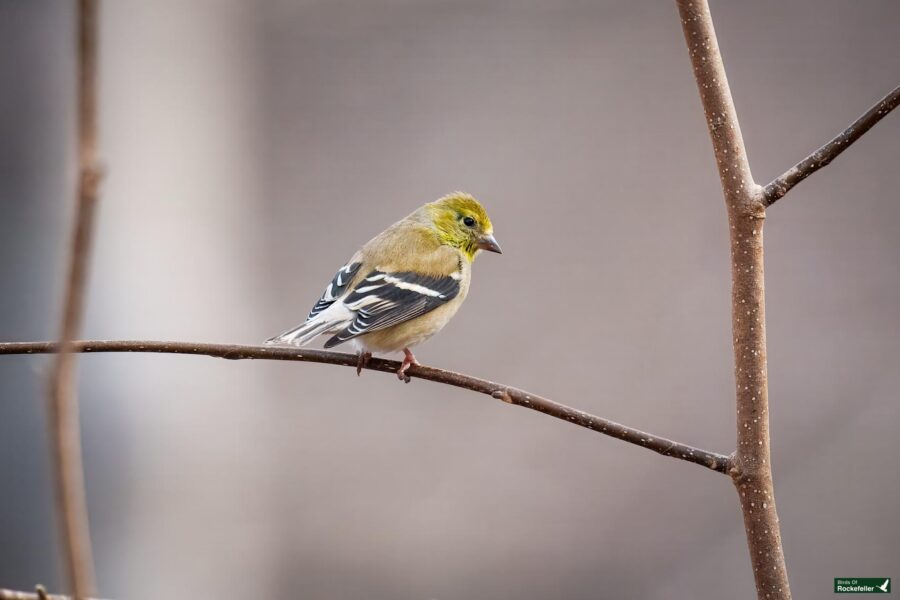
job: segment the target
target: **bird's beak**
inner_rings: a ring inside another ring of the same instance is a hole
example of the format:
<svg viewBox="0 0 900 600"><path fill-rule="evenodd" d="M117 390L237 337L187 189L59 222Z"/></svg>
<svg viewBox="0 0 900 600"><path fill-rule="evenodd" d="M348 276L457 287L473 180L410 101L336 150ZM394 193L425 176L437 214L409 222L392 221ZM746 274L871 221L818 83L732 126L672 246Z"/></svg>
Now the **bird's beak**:
<svg viewBox="0 0 900 600"><path fill-rule="evenodd" d="M502 254L501 248L499 244L492 234L486 234L479 239L477 246L480 249Z"/></svg>

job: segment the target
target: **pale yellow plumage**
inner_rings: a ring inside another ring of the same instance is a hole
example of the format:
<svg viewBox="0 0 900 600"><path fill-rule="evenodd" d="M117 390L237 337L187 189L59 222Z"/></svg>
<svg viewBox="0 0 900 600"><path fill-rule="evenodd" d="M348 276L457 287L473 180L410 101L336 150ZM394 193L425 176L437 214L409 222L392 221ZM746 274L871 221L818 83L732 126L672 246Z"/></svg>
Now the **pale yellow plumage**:
<svg viewBox="0 0 900 600"><path fill-rule="evenodd" d="M468 294L471 278L471 264L480 249L499 252L489 217L479 203L468 194L454 193L421 207L365 244L338 273L303 325L273 338L271 343L304 345L319 335L330 334L326 348L349 340L360 353L362 365L372 351L387 352L404 351L405 359L399 375L408 381L405 370L416 361L409 348L424 341L442 329L457 311Z"/></svg>

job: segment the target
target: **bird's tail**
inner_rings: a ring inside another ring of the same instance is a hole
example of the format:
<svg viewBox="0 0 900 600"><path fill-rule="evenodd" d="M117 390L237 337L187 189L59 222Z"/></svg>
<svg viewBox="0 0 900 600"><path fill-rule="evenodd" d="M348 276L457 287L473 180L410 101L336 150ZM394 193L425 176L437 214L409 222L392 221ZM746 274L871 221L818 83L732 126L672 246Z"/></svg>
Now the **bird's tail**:
<svg viewBox="0 0 900 600"><path fill-rule="evenodd" d="M284 332L272 338L266 340L266 344L287 344L299 346L303 346L307 344L319 335L333 327L334 323L328 320L317 318L309 320L297 327Z"/></svg>

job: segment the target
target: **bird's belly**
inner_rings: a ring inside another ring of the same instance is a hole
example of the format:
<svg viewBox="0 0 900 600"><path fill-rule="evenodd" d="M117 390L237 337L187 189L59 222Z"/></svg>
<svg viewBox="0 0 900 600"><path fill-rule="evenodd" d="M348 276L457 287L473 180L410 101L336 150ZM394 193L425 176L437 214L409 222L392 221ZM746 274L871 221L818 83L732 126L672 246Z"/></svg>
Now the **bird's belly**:
<svg viewBox="0 0 900 600"><path fill-rule="evenodd" d="M378 352L396 352L423 342L442 329L457 311L461 303L461 297L452 301L416 318L385 329L371 332L356 338L367 351Z"/></svg>

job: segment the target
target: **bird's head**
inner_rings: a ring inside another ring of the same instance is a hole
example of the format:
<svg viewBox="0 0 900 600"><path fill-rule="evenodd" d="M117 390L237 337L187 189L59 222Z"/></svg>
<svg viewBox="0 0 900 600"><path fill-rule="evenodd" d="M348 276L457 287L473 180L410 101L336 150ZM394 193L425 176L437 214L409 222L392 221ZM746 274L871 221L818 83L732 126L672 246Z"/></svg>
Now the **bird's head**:
<svg viewBox="0 0 900 600"><path fill-rule="evenodd" d="M472 262L479 250L501 253L501 249L493 234L492 224L483 206L471 195L460 192L454 192L426 205L424 208L430 221L443 243L460 249Z"/></svg>

